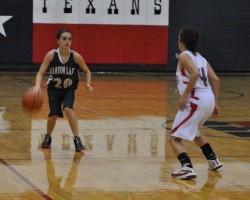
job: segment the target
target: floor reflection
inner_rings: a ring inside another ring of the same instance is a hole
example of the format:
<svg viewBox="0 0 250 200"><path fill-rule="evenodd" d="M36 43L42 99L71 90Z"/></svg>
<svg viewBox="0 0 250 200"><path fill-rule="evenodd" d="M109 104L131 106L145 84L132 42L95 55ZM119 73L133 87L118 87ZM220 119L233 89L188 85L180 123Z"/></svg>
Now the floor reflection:
<svg viewBox="0 0 250 200"><path fill-rule="evenodd" d="M208 171L207 175L207 179L203 185L199 188L196 188L197 182L196 180L184 180L172 179L172 183L179 187L179 190L176 190L177 199L190 199L194 198L203 199L220 199L223 195L221 196L217 189L216 191L216 186L221 178L222 178L222 174L220 172L216 171Z"/></svg>
<svg viewBox="0 0 250 200"><path fill-rule="evenodd" d="M57 199L65 199L69 200L74 199L73 196L73 189L77 178L78 170L78 166L84 154L83 152L75 152L72 159L72 164L65 181L64 185L62 185L62 181L63 177L61 176L58 177L56 174L56 169L54 166L53 160L51 157L51 149L41 149L44 154L44 157L46 161L46 171L48 182L48 188L47 195L51 198L56 200Z"/></svg>

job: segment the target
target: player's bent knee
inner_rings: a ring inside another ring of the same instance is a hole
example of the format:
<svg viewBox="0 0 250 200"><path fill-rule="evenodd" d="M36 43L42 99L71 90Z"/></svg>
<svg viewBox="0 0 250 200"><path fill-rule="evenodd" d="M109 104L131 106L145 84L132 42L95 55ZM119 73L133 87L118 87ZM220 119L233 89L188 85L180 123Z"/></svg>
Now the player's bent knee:
<svg viewBox="0 0 250 200"><path fill-rule="evenodd" d="M179 138L171 136L170 139L170 143L172 143L181 142L181 138Z"/></svg>
<svg viewBox="0 0 250 200"><path fill-rule="evenodd" d="M69 107L65 107L64 110L66 113L70 113L73 112L73 109Z"/></svg>
<svg viewBox="0 0 250 200"><path fill-rule="evenodd" d="M58 115L53 115L48 117L51 118L49 119L56 120L58 117Z"/></svg>

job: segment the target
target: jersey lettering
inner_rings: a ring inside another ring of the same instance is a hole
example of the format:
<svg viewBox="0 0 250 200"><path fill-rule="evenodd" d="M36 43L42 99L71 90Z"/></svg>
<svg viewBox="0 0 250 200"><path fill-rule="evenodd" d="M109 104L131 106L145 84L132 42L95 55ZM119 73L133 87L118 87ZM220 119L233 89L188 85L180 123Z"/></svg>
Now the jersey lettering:
<svg viewBox="0 0 250 200"><path fill-rule="evenodd" d="M50 73L54 75L57 74L72 75L74 72L75 68L73 68L65 66L59 66L57 67L53 67L50 69Z"/></svg>
<svg viewBox="0 0 250 200"><path fill-rule="evenodd" d="M198 69L200 74L200 78L203 82L205 87L206 86L207 88L208 84L207 83L208 79L205 73L205 71L203 67L199 68Z"/></svg>
<svg viewBox="0 0 250 200"><path fill-rule="evenodd" d="M63 84L62 81L60 78L56 78L53 80L55 83L55 87L59 89L61 89L63 86L63 88L67 88L71 86L73 83L72 79L68 78L63 81Z"/></svg>

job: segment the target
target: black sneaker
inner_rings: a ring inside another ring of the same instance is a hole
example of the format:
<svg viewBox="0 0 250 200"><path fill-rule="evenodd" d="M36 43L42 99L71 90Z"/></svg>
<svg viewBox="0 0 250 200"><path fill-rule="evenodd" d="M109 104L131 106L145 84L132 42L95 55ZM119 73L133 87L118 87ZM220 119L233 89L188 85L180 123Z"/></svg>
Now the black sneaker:
<svg viewBox="0 0 250 200"><path fill-rule="evenodd" d="M50 148L51 142L51 136L50 136L46 134L44 139L41 145L41 148Z"/></svg>
<svg viewBox="0 0 250 200"><path fill-rule="evenodd" d="M82 145L81 138L77 136L76 136L73 138L75 146L75 151L78 152L79 152L85 149L86 148Z"/></svg>

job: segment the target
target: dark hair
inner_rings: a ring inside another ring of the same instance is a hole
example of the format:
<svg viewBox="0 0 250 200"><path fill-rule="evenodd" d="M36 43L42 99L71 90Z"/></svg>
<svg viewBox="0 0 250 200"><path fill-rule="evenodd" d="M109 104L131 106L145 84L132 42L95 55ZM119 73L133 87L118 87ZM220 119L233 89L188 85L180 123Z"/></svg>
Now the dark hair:
<svg viewBox="0 0 250 200"><path fill-rule="evenodd" d="M61 35L66 32L71 34L72 36L72 33L67 29L64 28L60 29L57 33L56 38L59 39L60 39Z"/></svg>
<svg viewBox="0 0 250 200"><path fill-rule="evenodd" d="M183 27L182 27L179 34L179 38L180 42L183 42L188 50L190 50L195 56L199 43L199 32L193 27L189 26L185 26Z"/></svg>

